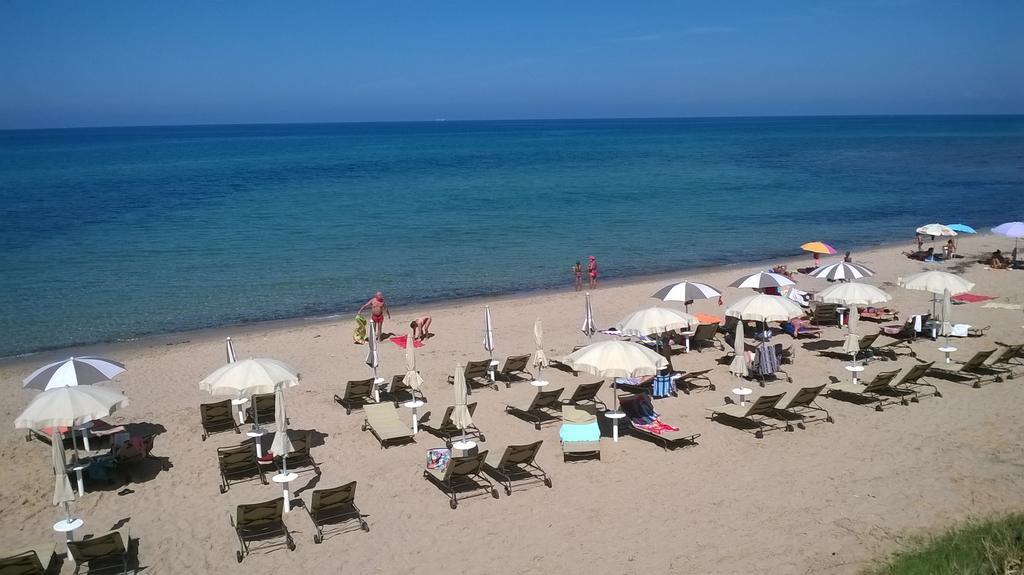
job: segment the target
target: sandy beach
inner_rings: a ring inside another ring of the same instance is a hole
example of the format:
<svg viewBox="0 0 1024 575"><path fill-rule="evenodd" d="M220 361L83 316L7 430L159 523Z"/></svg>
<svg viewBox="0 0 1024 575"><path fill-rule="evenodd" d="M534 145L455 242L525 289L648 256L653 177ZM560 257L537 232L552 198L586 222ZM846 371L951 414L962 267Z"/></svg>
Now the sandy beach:
<svg viewBox="0 0 1024 575"><path fill-rule="evenodd" d="M240 566L235 562L237 540L227 518L237 504L280 497L278 486L243 482L220 495L215 448L237 444L244 436L224 432L201 441L198 405L215 399L197 389L199 381L224 363L223 330L184 333L121 344L43 353L0 363L0 378L10 391L0 403L3 419L10 423L37 392L20 389L20 379L48 360L98 351L127 365L128 371L108 385L128 395L132 405L106 419L110 423L145 423L162 426L153 453L168 463L167 471L148 461L137 483L93 486L72 508L87 523L78 535L103 532L126 521L137 544L138 565L153 574L208 573L549 573L853 574L914 536L940 531L966 518L1019 509L1024 503L1024 420L1018 413L1024 394L1018 378L977 388L937 379L943 398L929 397L908 406L891 405L882 412L827 397L819 400L836 422L810 424L805 430L770 432L762 439L707 418L738 381L718 361L725 353L712 348L673 357L677 370L709 369L717 390L660 399L654 403L664 420L700 437L695 446L670 451L626 433L617 444L604 436L601 461L562 463L556 424L537 431L531 424L503 413L505 404L529 399L536 389L526 383L475 392L475 422L487 437L479 448L500 452L508 445L544 440L537 462L552 476L553 489L534 483L505 496L469 498L452 511L445 495L422 477L426 450L444 443L422 430L413 444L383 450L370 433L361 431L362 411L349 414L333 400L349 380L369 377L364 346L352 344L352 320L345 314L337 320L249 326L230 331L239 357L273 357L299 369L302 383L287 392L291 429L316 430L324 439L312 449L323 476L303 473L293 485L294 499L309 503L312 490L358 480L357 502L372 530L338 534L315 546L307 512L297 508L285 517L298 549L255 550ZM10 427L0 446L3 458L0 524L7 548L59 538L51 529L61 512L49 504L53 488L49 447ZM930 294L895 287L896 279L931 267L957 272L976 284L972 293L994 296L997 303L1024 304L1024 271L989 270L976 259L998 247L1008 252L1013 242L998 236L961 237L958 260L940 266L907 260L894 245L852 255L878 273L867 281L889 292L902 317L930 311ZM533 321L543 319L548 357L559 358L587 340L580 332L584 296L568 290L486 300L493 317L498 357L533 352ZM457 363L483 359L481 300L432 307L434 337L416 352L431 422L436 423L453 398L446 379ZM844 331L833 325L817 340L776 337L796 350L791 382L768 383L773 393L850 377L842 360L818 354L824 340L840 353ZM954 358L962 360L999 342L1024 343L1024 312L969 304L953 306L956 322L989 328L983 337L956 338ZM631 311L659 303L649 296L669 281L658 279L602 286L592 292L597 326L609 327ZM940 342L925 339L913 344L918 356L871 362L862 376L941 359ZM754 267L733 266L677 276L723 287ZM404 373L404 350L389 342L381 344L381 376ZM421 309L397 306L384 328L402 336ZM566 392L595 378L547 369L544 376ZM711 300L697 302L690 311L722 315L724 308ZM821 291L828 282L797 274L798 288ZM724 288L726 305L750 292ZM786 261L790 269L809 264L810 256ZM872 333L878 325L862 320L859 332ZM66 560L62 574L74 569Z"/></svg>

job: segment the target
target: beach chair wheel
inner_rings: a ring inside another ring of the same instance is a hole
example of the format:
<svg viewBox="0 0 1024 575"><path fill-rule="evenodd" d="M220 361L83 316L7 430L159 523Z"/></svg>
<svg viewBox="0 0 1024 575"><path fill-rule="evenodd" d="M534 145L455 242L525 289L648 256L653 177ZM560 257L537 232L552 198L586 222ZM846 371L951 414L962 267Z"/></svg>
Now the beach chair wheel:
<svg viewBox="0 0 1024 575"><path fill-rule="evenodd" d="M221 494L225 494L227 492L227 488L223 485L219 485L219 490Z"/></svg>
<svg viewBox="0 0 1024 575"><path fill-rule="evenodd" d="M479 435L479 439L481 442L485 442L486 440L484 435L482 434Z"/></svg>
<svg viewBox="0 0 1024 575"><path fill-rule="evenodd" d="M512 491L510 487L505 487L504 490L507 496L510 496Z"/></svg>
<svg viewBox="0 0 1024 575"><path fill-rule="evenodd" d="M794 432L795 430L794 426L790 424L787 424L785 428L786 431L789 432Z"/></svg>
<svg viewBox="0 0 1024 575"><path fill-rule="evenodd" d="M313 540L315 544L319 544L322 543L322 537L319 535L314 535L313 538Z"/></svg>
<svg viewBox="0 0 1024 575"><path fill-rule="evenodd" d="M370 530L370 528L367 522L363 521L362 522L361 527L364 532L369 532Z"/></svg>
<svg viewBox="0 0 1024 575"><path fill-rule="evenodd" d="M499 497L499 493L497 489L492 487L491 492L491 494L494 499L498 499ZM511 491L511 489L510 488L506 488L509 495L510 495Z"/></svg>
<svg viewBox="0 0 1024 575"><path fill-rule="evenodd" d="M806 429L806 427L804 423L800 422L796 424L799 429Z"/></svg>
<svg viewBox="0 0 1024 575"><path fill-rule="evenodd" d="M830 417L832 416L827 416L825 420L829 423L833 423L834 425L834 418Z"/></svg>
<svg viewBox="0 0 1024 575"><path fill-rule="evenodd" d="M972 384L972 388L976 389L980 389L981 387L981 386L980 382L975 382Z"/></svg>
<svg viewBox="0 0 1024 575"><path fill-rule="evenodd" d="M716 386L712 384L709 384L708 388L710 392L711 391L716 391Z"/></svg>
<svg viewBox="0 0 1024 575"><path fill-rule="evenodd" d="M544 483L548 488L552 488L553 486L552 480L550 478L546 478L544 481Z"/></svg>
<svg viewBox="0 0 1024 575"><path fill-rule="evenodd" d="M763 431L759 430L755 432L755 438L759 439L763 439L764 436Z"/></svg>
<svg viewBox="0 0 1024 575"><path fill-rule="evenodd" d="M455 500L450 500L450 508L454 510L456 509L458 504L457 503Z"/></svg>
<svg viewBox="0 0 1024 575"><path fill-rule="evenodd" d="M294 541L289 538L289 539L287 543L287 547L289 551L294 551L296 548Z"/></svg>
<svg viewBox="0 0 1024 575"><path fill-rule="evenodd" d="M242 562L244 557L241 551L236 551L236 560L239 564L240 563Z"/></svg>

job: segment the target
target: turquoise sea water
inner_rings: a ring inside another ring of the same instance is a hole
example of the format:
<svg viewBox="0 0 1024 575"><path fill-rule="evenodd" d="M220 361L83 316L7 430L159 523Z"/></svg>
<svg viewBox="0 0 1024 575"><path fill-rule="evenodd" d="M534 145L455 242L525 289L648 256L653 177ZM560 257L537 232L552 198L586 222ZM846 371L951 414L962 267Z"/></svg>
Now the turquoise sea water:
<svg viewBox="0 0 1024 575"><path fill-rule="evenodd" d="M965 222L980 228L1024 217L1024 117L917 117L610 120L165 127L0 132L0 355L156 333L269 319L351 312L378 288L396 305L568 285L570 264L591 254L598 256L603 277L623 277L799 253L799 243L820 238L844 249L911 237L917 224Z"/></svg>

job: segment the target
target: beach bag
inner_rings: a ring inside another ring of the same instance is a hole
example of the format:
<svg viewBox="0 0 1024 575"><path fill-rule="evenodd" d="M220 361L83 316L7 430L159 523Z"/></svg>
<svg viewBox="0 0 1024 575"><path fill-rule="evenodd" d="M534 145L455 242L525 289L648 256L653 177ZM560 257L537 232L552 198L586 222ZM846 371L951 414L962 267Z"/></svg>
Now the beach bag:
<svg viewBox="0 0 1024 575"><path fill-rule="evenodd" d="M355 317L355 326L353 336L354 343L359 344L365 343L367 339L367 319L358 313Z"/></svg>
<svg viewBox="0 0 1024 575"><path fill-rule="evenodd" d="M433 448L427 450L427 461L426 463L427 469L431 469L442 470L446 469L448 463L451 457L451 450L446 448Z"/></svg>

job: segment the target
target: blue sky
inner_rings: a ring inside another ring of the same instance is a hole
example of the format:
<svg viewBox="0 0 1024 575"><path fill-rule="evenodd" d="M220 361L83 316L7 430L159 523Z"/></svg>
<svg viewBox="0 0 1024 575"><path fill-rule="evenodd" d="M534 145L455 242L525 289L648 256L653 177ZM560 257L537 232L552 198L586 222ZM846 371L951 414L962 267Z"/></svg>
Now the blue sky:
<svg viewBox="0 0 1024 575"><path fill-rule="evenodd" d="M705 2L701 1L379 1L354 2L286 1L0 1L0 128L219 123L600 117L851 114L1024 113L1024 2L891 0Z"/></svg>

